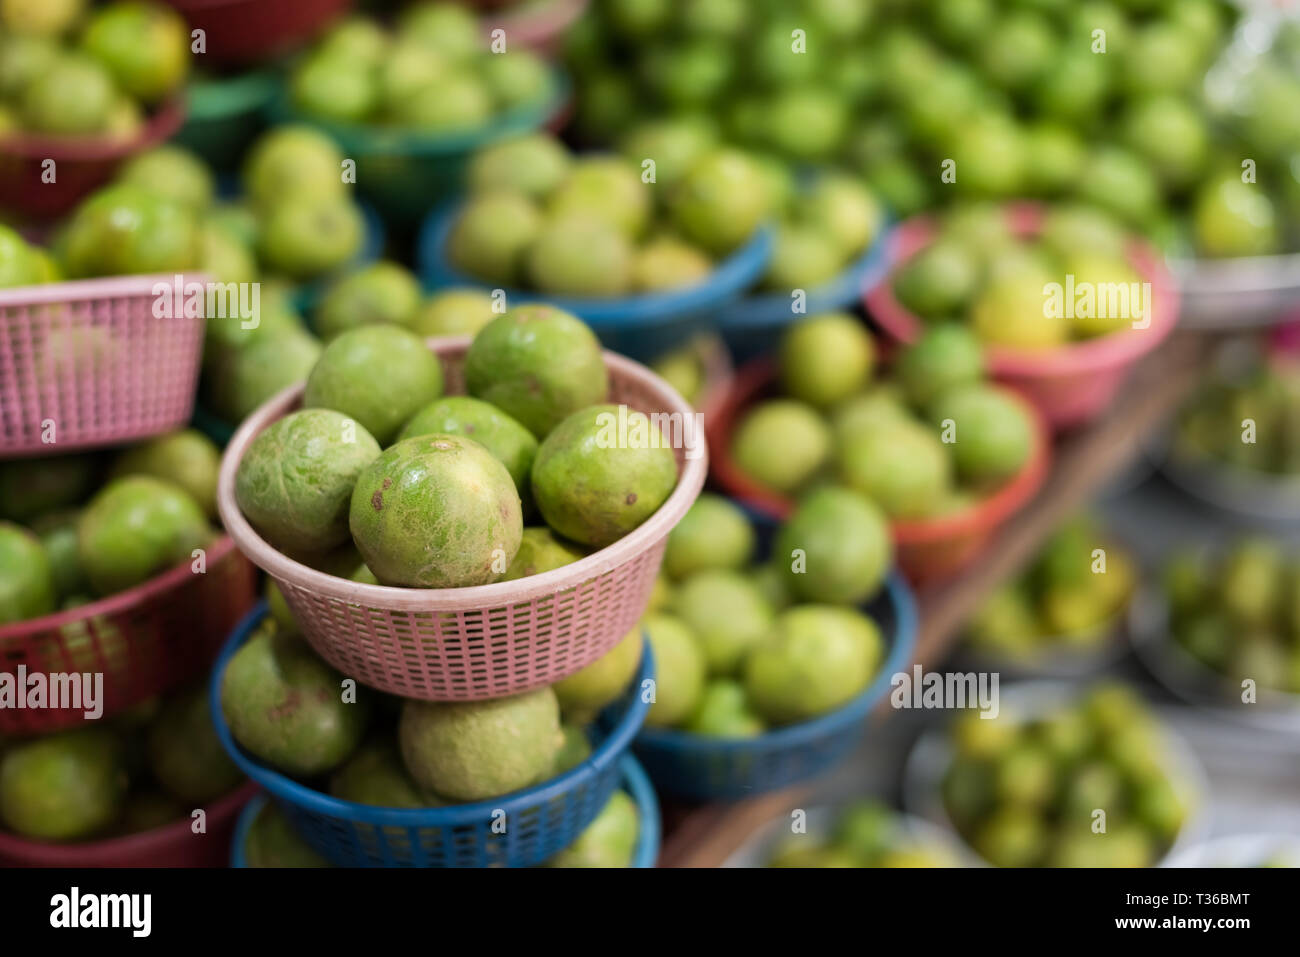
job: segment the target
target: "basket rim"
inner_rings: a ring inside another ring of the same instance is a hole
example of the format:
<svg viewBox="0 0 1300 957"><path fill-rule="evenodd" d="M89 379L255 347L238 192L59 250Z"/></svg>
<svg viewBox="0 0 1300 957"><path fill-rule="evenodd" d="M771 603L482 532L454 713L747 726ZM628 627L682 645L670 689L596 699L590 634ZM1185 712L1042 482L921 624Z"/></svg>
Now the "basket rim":
<svg viewBox="0 0 1300 957"><path fill-rule="evenodd" d="M148 855L191 835L191 818L187 816L139 833L79 843L59 843L36 841L0 830L0 856L24 862L66 867L79 867L118 863L125 856ZM230 819L256 792L256 784L246 779L229 792L212 801L204 808L208 821L208 834L213 832L213 822ZM131 863L127 866L148 866L140 863Z"/></svg>
<svg viewBox="0 0 1300 957"><path fill-rule="evenodd" d="M889 520L890 535L898 545L928 544L999 522L1031 498L1046 480L1052 457L1050 431L1040 411L1013 388L990 380L987 385L1005 395L1022 408L1033 427L1033 445L1029 456L1021 468L995 491L954 514L921 520ZM760 399L764 390L777 380L777 364L772 358L758 358L747 363L736 372L712 413L709 441L714 477L724 491L741 502L779 519L789 518L797 502L794 498L767 489L743 474L731 459L730 442L741 413Z"/></svg>
<svg viewBox="0 0 1300 957"><path fill-rule="evenodd" d="M222 684L227 664L269 612L264 599L246 615L224 644L209 677L209 703L217 736L228 755L250 779L272 795L315 814L364 824L413 828L477 825L497 811L511 814L557 798L568 792L579 780L604 771L624 753L642 725L650 706L638 689L656 674L651 642L643 637L643 656L619 718L583 762L571 769L542 783L493 798L443 807L407 809L378 807L340 799L307 786L247 755L234 739L221 706Z"/></svg>
<svg viewBox="0 0 1300 957"><path fill-rule="evenodd" d="M763 224L743 243L720 260L702 281L688 286L656 292L606 297L551 296L542 292L513 287L503 287L508 302L549 304L572 312L596 329L615 328L640 321L660 320L709 308L733 298L757 281L768 264L775 244L775 232L771 224ZM416 259L419 278L428 292L452 288L487 288L489 284L456 267L446 253L451 233L466 202L465 196L457 195L442 202L425 217L417 237Z"/></svg>
<svg viewBox="0 0 1300 957"><path fill-rule="evenodd" d="M211 276L200 269L165 274L159 273L73 279L0 290L0 309L21 308L29 306L77 302L109 298L153 296L156 285L165 284L172 287L178 275L185 282L208 282Z"/></svg>
<svg viewBox="0 0 1300 957"><path fill-rule="evenodd" d="M188 112L183 91L167 97L149 116L147 120L133 136L117 139L110 139L99 135L62 137L19 132L11 135L0 137L0 153L27 159L49 159L66 162L83 162L108 161L122 159L169 139L179 130Z"/></svg>
<svg viewBox="0 0 1300 957"><path fill-rule="evenodd" d="M263 111L273 124L299 124L313 126L335 140L345 151L359 156L400 155L423 157L454 156L473 151L492 143L541 128L562 111L572 95L572 83L564 71L552 63L549 67L549 88L535 102L522 104L490 118L487 123L472 129L428 133L407 128L361 123L351 123L319 118L303 112L293 104L286 76Z"/></svg>
<svg viewBox="0 0 1300 957"><path fill-rule="evenodd" d="M1147 329L1128 328L1097 337L1040 349L1029 349L982 344L990 373L1036 379L1101 372L1129 364L1159 345L1177 323L1181 300L1177 283L1159 253L1146 242L1129 234L1125 257L1141 281L1149 282L1157 294ZM919 215L904 222L895 229L889 274L862 297L870 314L893 341L910 345L927 324L898 301L890 281L897 269L926 247L938 233L938 218L931 214ZM1013 232L1021 236L1034 235L1041 226L1047 208L1041 204L1021 201L1005 204L1002 211Z"/></svg>
<svg viewBox="0 0 1300 957"><path fill-rule="evenodd" d="M628 793L636 803L639 814L637 842L630 868L653 868L655 864L661 843L658 799L648 776L631 752L623 752L618 761L622 790ZM258 788L241 809L235 826L230 855L230 868L249 868L244 848L252 826L261 812L272 799L266 791Z"/></svg>
<svg viewBox="0 0 1300 957"><path fill-rule="evenodd" d="M225 529L248 559L273 577L312 592L318 596L370 608L406 612L475 611L509 606L550 596L588 581L628 562L665 537L690 508L702 488L709 468L706 445L700 444L698 457L684 459L673 492L649 518L622 538L568 565L519 580L456 588L426 589L366 584L332 576L298 562L273 547L258 534L239 509L235 497L235 479L239 464L250 443L262 430L294 408L303 393L305 383L297 383L274 395L239 426L223 453L218 482L218 510ZM696 413L673 387L641 364L605 349L604 360L610 373L653 387L664 401L665 411L690 417ZM442 359L461 356L468 348L471 336L431 338L425 342Z"/></svg>
<svg viewBox="0 0 1300 957"><path fill-rule="evenodd" d="M881 592L890 602L895 617L894 638L876 674L865 689L848 702L831 711L808 720L766 731L755 737L735 739L697 734L675 728L646 726L637 734L636 745L667 751L696 754L739 754L769 751L776 748L794 748L838 732L859 722L885 694L895 674L911 661L916 642L919 618L914 596L906 581L896 569L891 571Z"/></svg>
<svg viewBox="0 0 1300 957"><path fill-rule="evenodd" d="M131 588L77 607L22 621L0 626L0 650L9 642L63 627L78 621L116 615L138 607L162 593L195 576L190 570L192 559L187 558L169 569ZM208 574L216 564L235 552L235 541L227 534L220 534L205 550Z"/></svg>
<svg viewBox="0 0 1300 957"><path fill-rule="evenodd" d="M890 272L895 224L889 212L884 210L875 237L834 277L807 291L807 307L804 315L791 314L789 296L781 293L766 292L744 297L718 311L717 322L721 333L738 332L782 326L795 322L804 316L813 316L827 312L848 310L886 278Z"/></svg>

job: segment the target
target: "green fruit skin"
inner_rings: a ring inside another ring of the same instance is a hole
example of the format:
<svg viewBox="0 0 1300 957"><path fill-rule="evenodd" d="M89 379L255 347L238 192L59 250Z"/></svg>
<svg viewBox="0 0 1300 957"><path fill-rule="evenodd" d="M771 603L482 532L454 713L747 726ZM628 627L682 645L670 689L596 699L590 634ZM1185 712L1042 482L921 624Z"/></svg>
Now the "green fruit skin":
<svg viewBox="0 0 1300 957"><path fill-rule="evenodd" d="M952 481L952 460L937 436L929 428L910 422L880 422L849 438L837 452L838 475L845 484L878 504L889 517L897 519L920 518L930 515L949 492Z"/></svg>
<svg viewBox="0 0 1300 957"><path fill-rule="evenodd" d="M77 529L80 513L74 509L48 512L32 523L31 530L38 535L46 556L58 598L64 600L74 596L88 594L90 588L78 555Z"/></svg>
<svg viewBox="0 0 1300 957"><path fill-rule="evenodd" d="M395 263L381 261L362 268L337 281L326 294L315 314L316 328L323 339L328 340L349 329L364 325L377 324L409 325L420 305L420 288L417 280L407 269Z"/></svg>
<svg viewBox="0 0 1300 957"><path fill-rule="evenodd" d="M702 651L711 675L731 675L738 671L746 655L766 637L772 625L773 611L752 580L742 573L731 570L706 570L696 574L681 584L674 598L674 611L689 628Z"/></svg>
<svg viewBox="0 0 1300 957"><path fill-rule="evenodd" d="M213 728L206 685L174 697L168 701L150 727L147 743L150 767L155 780L171 795L181 801L200 804L230 792L244 777L226 754Z"/></svg>
<svg viewBox="0 0 1300 957"><path fill-rule="evenodd" d="M849 398L867 385L875 362L875 349L869 333L855 318L843 313L832 313L807 319L789 328L782 341L780 358L783 385L788 395L820 409L825 409Z"/></svg>
<svg viewBox="0 0 1300 957"><path fill-rule="evenodd" d="M118 86L129 95L148 103L159 101L184 81L190 66L189 33L184 19L174 10L166 6L123 1L103 7L89 20L82 38L83 47L109 68Z"/></svg>
<svg viewBox="0 0 1300 957"><path fill-rule="evenodd" d="M829 426L810 406L793 400L775 399L762 402L744 417L732 438L731 452L738 468L760 484L778 492L792 493L808 483L830 459L832 441Z"/></svg>
<svg viewBox="0 0 1300 957"><path fill-rule="evenodd" d="M403 706L398 732L403 759L414 780L422 787L456 801L476 801L498 796L528 786L553 764L563 742L557 697L550 687L509 697L475 702L428 702L408 699Z"/></svg>
<svg viewBox="0 0 1300 957"><path fill-rule="evenodd" d="M560 534L577 542L599 548L620 539L653 515L672 493L677 481L677 462L667 440L644 413L627 410L628 442L621 448L616 430L621 408L612 404L581 409L560 423L542 442L534 462L531 480L534 500L547 523ZM646 437L643 445L636 432Z"/></svg>
<svg viewBox="0 0 1300 957"><path fill-rule="evenodd" d="M448 289L433 295L417 312L411 322L411 330L422 336L476 335L480 330L495 318L494 301L490 294L475 289Z"/></svg>
<svg viewBox="0 0 1300 957"><path fill-rule="evenodd" d="M518 282L526 253L533 244L543 226L542 215L533 202L523 195L511 193L491 193L471 198L460 214L448 238L448 255L455 264L479 280L509 286Z"/></svg>
<svg viewBox="0 0 1300 957"><path fill-rule="evenodd" d="M121 743L108 729L86 728L38 738L9 746L0 762L0 817L7 828L23 836L40 840L71 841L88 837L108 826L121 811L128 787Z"/></svg>
<svg viewBox="0 0 1300 957"><path fill-rule="evenodd" d="M353 490L359 476L380 454L379 445L363 425L338 412L324 409L302 409L276 421L253 440L242 458L236 476L235 498L244 516L272 545L293 550L322 551L347 541L348 517Z"/></svg>
<svg viewBox="0 0 1300 957"><path fill-rule="evenodd" d="M896 375L908 398L917 407L924 408L943 392L955 387L976 382L984 375L983 353L978 341L967 327L957 324L945 324L936 326L926 331L915 345L902 351L896 366Z"/></svg>
<svg viewBox="0 0 1300 957"><path fill-rule="evenodd" d="M111 473L114 477L135 474L148 475L171 482L186 491L211 519L216 517L216 490L220 459L220 451L206 435L193 429L185 429L153 440L122 453L115 462Z"/></svg>
<svg viewBox="0 0 1300 957"><path fill-rule="evenodd" d="M1001 391L979 384L957 388L935 400L933 418L940 423L949 419L956 425L956 440L950 445L959 477L974 483L999 481L1017 473L1032 454L1034 442L1034 426L1022 404Z"/></svg>
<svg viewBox="0 0 1300 957"><path fill-rule="evenodd" d="M64 234L64 263L69 278L159 273L169 275L198 267L203 259L202 235L197 214L192 208L135 185L115 184L103 188L84 201L73 214Z"/></svg>
<svg viewBox="0 0 1300 957"><path fill-rule="evenodd" d="M712 681L706 685L695 708L683 724L683 729L692 733L722 738L751 738L762 734L765 729L763 721L750 707L746 699L744 689L740 682L724 678Z"/></svg>
<svg viewBox="0 0 1300 957"><path fill-rule="evenodd" d="M619 697L626 689L635 676L642 657L643 636L641 628L638 624L612 649L594 662L552 685L565 719L580 724L588 723L606 706Z"/></svg>
<svg viewBox="0 0 1300 957"><path fill-rule="evenodd" d="M257 633L231 657L221 683L221 709L235 739L249 752L289 775L306 776L324 773L336 768L356 750L366 730L371 709L369 697L359 692L354 704L343 702L343 677L318 658L300 639L263 632Z"/></svg>
<svg viewBox="0 0 1300 957"><path fill-rule="evenodd" d="M831 606L801 605L783 612L776 620L771 635L751 652L744 665L745 690L755 710L771 723L782 724L805 720L840 707L865 689L883 656L883 640L875 622L853 609Z"/></svg>
<svg viewBox="0 0 1300 957"><path fill-rule="evenodd" d="M773 544L773 561L780 563L792 594L805 601L838 604L857 604L867 599L879 588L893 560L893 548L886 519L877 506L851 491L829 487L816 490L805 497L789 520L779 529ZM803 563L798 563L798 551L803 553Z"/></svg>
<svg viewBox="0 0 1300 957"><path fill-rule="evenodd" d="M687 624L679 618L668 614L647 614L642 623L653 651L656 669L655 698L646 716L645 724L650 727L670 727L680 724L695 708L703 692L707 671L707 664L704 654Z"/></svg>
<svg viewBox="0 0 1300 957"><path fill-rule="evenodd" d="M307 279L338 269L354 257L364 244L365 220L359 208L345 198L325 199L291 195L269 207L265 214L258 240L259 257L269 269L284 273L296 279Z"/></svg>
<svg viewBox="0 0 1300 957"><path fill-rule="evenodd" d="M561 218L548 220L542 227L526 258L526 271L532 288L557 296L614 297L627 292L632 286L635 254L631 243L617 227L597 217L569 213Z"/></svg>
<svg viewBox="0 0 1300 957"><path fill-rule="evenodd" d="M705 493L700 496L669 535L664 557L664 569L671 578L680 580L698 571L710 568L739 569L748 564L755 548L755 532L746 514L737 506L720 495Z"/></svg>
<svg viewBox="0 0 1300 957"><path fill-rule="evenodd" d="M40 540L28 530L9 522L0 522L0 624L7 624L49 614L57 608L57 592L54 577L48 558Z"/></svg>
<svg viewBox="0 0 1300 957"><path fill-rule="evenodd" d="M215 411L229 422L240 422L279 391L306 378L320 357L322 348L318 340L299 327L274 331L254 339L233 355L219 360L208 383L209 399Z"/></svg>
<svg viewBox="0 0 1300 957"><path fill-rule="evenodd" d="M329 791L331 795L340 799L373 806L396 808L417 808L438 806L444 803L434 796L422 792L411 778L402 762L401 755L394 741L383 739L364 745L331 776Z"/></svg>
<svg viewBox="0 0 1300 957"><path fill-rule="evenodd" d="M572 412L605 401L609 388L608 374L597 338L587 326L570 314L551 307L535 305L518 307L496 318L477 334L466 356L465 373L468 393L502 410L542 439Z"/></svg>
<svg viewBox="0 0 1300 957"><path fill-rule="evenodd" d="M303 398L304 408L329 408L354 418L384 447L392 442L405 423L419 410L443 394L443 375L440 361L415 334L396 326L361 326L337 336L325 349L307 380Z"/></svg>
<svg viewBox="0 0 1300 957"><path fill-rule="evenodd" d="M414 415L401 430L398 441L430 434L463 435L479 443L505 466L528 510L531 500L529 485L532 465L538 449L538 441L527 428L490 404L467 396L447 396L430 403Z"/></svg>
<svg viewBox="0 0 1300 957"><path fill-rule="evenodd" d="M592 753L591 745L583 728L574 724L567 723L562 725L563 744L556 754L552 767L541 775L537 783L559 776L575 768L590 757Z"/></svg>
<svg viewBox="0 0 1300 957"><path fill-rule="evenodd" d="M293 829L282 811L273 802L267 802L250 828L245 846L245 855L249 866L255 868L324 868L332 865L308 845Z"/></svg>
<svg viewBox="0 0 1300 957"><path fill-rule="evenodd" d="M547 527L531 527L523 529L519 550L502 577L503 581L517 580L565 566L584 557L584 553L558 538Z"/></svg>
<svg viewBox="0 0 1300 957"><path fill-rule="evenodd" d="M206 546L212 540L213 531L200 507L180 488L168 482L146 476L129 476L109 482L91 501L81 515L78 525L78 556L94 592L102 596L125 590L182 561L190 560L194 549Z"/></svg>
<svg viewBox="0 0 1300 957"><path fill-rule="evenodd" d="M360 474L352 494L349 522L353 538L368 568L385 584L427 588L455 588L497 581L518 552L523 529L520 499L504 465L479 444L463 436L433 435L404 440L387 450Z"/></svg>
<svg viewBox="0 0 1300 957"><path fill-rule="evenodd" d="M639 813L634 800L622 791L615 791L603 809L572 845L550 860L547 866L565 868L624 868L630 866L636 846L639 830Z"/></svg>
<svg viewBox="0 0 1300 957"><path fill-rule="evenodd" d="M470 159L466 172L466 181L470 191L476 193L510 191L520 192L534 199L540 199L555 189L567 174L572 161L567 148L550 133L534 133L494 144L478 152Z"/></svg>

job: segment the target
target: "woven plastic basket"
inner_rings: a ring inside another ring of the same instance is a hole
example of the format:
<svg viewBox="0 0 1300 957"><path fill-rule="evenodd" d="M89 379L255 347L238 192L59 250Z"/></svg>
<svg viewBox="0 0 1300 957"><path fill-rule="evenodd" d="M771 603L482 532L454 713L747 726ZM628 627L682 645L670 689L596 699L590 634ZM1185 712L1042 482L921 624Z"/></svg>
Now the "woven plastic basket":
<svg viewBox="0 0 1300 957"><path fill-rule="evenodd" d="M642 359L652 358L685 343L691 336L714 325L718 310L735 301L762 275L772 251L774 233L767 227L756 232L750 240L723 260L703 282L685 288L657 293L612 297L556 297L522 289L505 289L507 303L545 302L576 314L592 327L607 348ZM462 205L460 200L452 200L430 214L421 229L417 250L418 272L427 290L451 287L483 287L485 283L460 270L451 261L446 248Z"/></svg>
<svg viewBox="0 0 1300 957"><path fill-rule="evenodd" d="M1178 319L1179 297L1177 286L1159 254L1146 244L1132 240L1127 251L1128 262L1141 281L1151 285L1150 324L1144 329L1130 328L1096 338L1043 349L1020 349L993 345L986 349L988 368L993 377L1021 393L1036 405L1054 428L1074 427L1092 420L1108 407L1134 364L1170 334ZM878 283L863 297L869 312L882 329L897 342L912 343L920 336L925 324L898 302L889 281ZM920 216L901 225L896 232L893 267L899 267L933 240L938 229L933 219ZM1036 235L1043 222L1043 208L1032 204L1012 204L1004 211L1011 230L1022 237Z"/></svg>
<svg viewBox="0 0 1300 957"><path fill-rule="evenodd" d="M74 281L0 291L0 458L52 454L137 441L180 428L189 423L194 405L203 341L204 319L182 317L161 319L154 317L155 283L172 287L173 276L142 276ZM185 281L202 281L206 277L191 273Z"/></svg>
<svg viewBox="0 0 1300 957"><path fill-rule="evenodd" d="M998 527L1033 498L1049 475L1051 448L1047 427L1038 411L1013 392L1011 396L1024 405L1035 428L1035 446L1023 467L998 490L968 508L946 517L890 522L897 563L909 580L916 585L947 579L976 559ZM708 437L714 480L723 491L767 516L785 520L796 506L793 499L760 485L742 471L730 456L732 434L748 409L772 389L776 379L776 364L770 360L755 360L738 371L726 396L709 410Z"/></svg>
<svg viewBox="0 0 1300 957"><path fill-rule="evenodd" d="M725 306L716 317L719 329L735 360L741 362L774 352L778 348L782 334L787 327L805 317L834 311L855 309L859 301L883 279L888 272L891 225L885 220L872 243L834 278L820 286L808 290L803 313L793 314L790 294L769 293L747 296Z"/></svg>
<svg viewBox="0 0 1300 957"><path fill-rule="evenodd" d="M206 35L206 60L215 63L245 63L265 61L303 44L351 6L354 0L165 0L182 13L193 28L204 30Z"/></svg>
<svg viewBox="0 0 1300 957"><path fill-rule="evenodd" d="M190 560L136 587L75 609L0 627L0 671L16 675L20 666L30 673L103 673L103 718L110 717L147 699L192 681L209 666L230 630L256 599L255 571L226 536L206 548L206 572L197 575ZM47 733L83 723L84 709L44 709L0 708L0 735L13 736Z"/></svg>
<svg viewBox="0 0 1300 957"><path fill-rule="evenodd" d="M84 843L62 844L34 841L0 831L0 864L13 867L103 868L182 867L223 867L227 861L231 837L234 832L239 811L257 791L254 784L247 782L204 808L206 819L204 833L194 833L191 816L141 833Z"/></svg>
<svg viewBox="0 0 1300 957"><path fill-rule="evenodd" d="M642 728L633 745L634 750L658 789L684 798L703 801L739 799L792 785L825 772L847 757L864 735L869 710L887 694L892 676L910 663L916 639L917 617L913 595L901 577L893 573L880 594L864 608L879 624L889 648L878 672L864 691L842 707L812 720L772 730L749 739L730 739L701 735L670 728Z"/></svg>
<svg viewBox="0 0 1300 957"><path fill-rule="evenodd" d="M697 498L707 471L707 458L701 445L695 458L676 448L680 476L674 491L656 513L622 539L562 568L519 580L455 589L417 589L363 584L331 576L294 561L265 542L242 515L235 501L235 478L242 455L259 432L300 405L302 386L291 387L270 400L241 425L224 452L217 499L223 523L241 550L276 581L310 645L343 674L394 695L432 700L463 700L501 697L555 682L601 657L633 628L643 612L660 565L667 535ZM609 401L649 413L694 415L688 404L666 383L637 362L606 352L611 385ZM469 337L429 339L430 348L442 359L448 394L463 392L462 364Z"/></svg>
<svg viewBox="0 0 1300 957"><path fill-rule="evenodd" d="M428 809L383 808L341 800L298 782L266 766L242 750L232 736L221 709L221 685L227 663L265 615L264 603L246 617L223 649L212 674L210 689L212 714L221 743L240 768L277 801L295 829L309 845L336 865L358 867L526 867L541 863L572 843L599 813L620 781L620 761L649 710L640 688L654 676L653 657L647 641L638 675L622 700L607 707L594 729L592 754L578 766L538 785L485 801Z"/></svg>
<svg viewBox="0 0 1300 957"><path fill-rule="evenodd" d="M638 810L639 830L630 868L653 868L659 855L661 827L659 806L652 784L639 764L631 754L625 754L619 759L620 787L634 799ZM230 867L235 868L249 868L246 852L247 841L251 827L267 804L267 796L259 792L241 811L235 830L231 851Z"/></svg>
<svg viewBox="0 0 1300 957"><path fill-rule="evenodd" d="M128 138L108 139L100 137L55 138L23 134L0 136L0 210L7 210L36 219L50 219L69 211L86 195L109 180L121 162L170 138L180 128L185 116L184 104L175 98L165 103L151 115L137 134ZM46 161L53 161L54 180L49 181Z"/></svg>

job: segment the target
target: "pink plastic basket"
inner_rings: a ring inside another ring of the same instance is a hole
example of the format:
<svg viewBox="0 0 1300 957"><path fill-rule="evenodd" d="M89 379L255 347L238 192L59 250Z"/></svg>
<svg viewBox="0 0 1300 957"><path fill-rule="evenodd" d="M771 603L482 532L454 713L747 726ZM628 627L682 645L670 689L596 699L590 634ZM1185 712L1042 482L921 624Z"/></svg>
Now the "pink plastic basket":
<svg viewBox="0 0 1300 957"><path fill-rule="evenodd" d="M1177 322L1179 299L1176 285L1158 253L1146 244L1132 240L1126 255L1141 281L1151 283L1152 301L1150 324L1146 329L1128 329L1098 338L1045 349L1031 350L992 346L985 350L990 373L998 380L1017 391L1038 407L1051 425L1058 429L1081 425L1096 417L1109 405L1134 363L1163 340ZM920 336L925 323L901 305L894 294L891 281L880 282L863 297L868 310L882 330L899 343L912 343ZM896 232L892 254L894 271L933 240L939 227L931 217L917 217L901 225ZM1008 222L1019 236L1033 236L1041 227L1044 209L1032 204L1012 204L1005 209Z"/></svg>
<svg viewBox="0 0 1300 957"><path fill-rule="evenodd" d="M155 318L154 283L173 284L172 276L141 276L75 281L0 291L0 458L61 453L140 440L185 426L192 416L203 342L203 318ZM203 280L203 276L189 275L187 280Z"/></svg>
<svg viewBox="0 0 1300 957"><path fill-rule="evenodd" d="M0 863L10 866L79 868L153 867L225 867L228 861L230 844L240 809L257 793L256 785L247 781L234 791L209 803L205 809L206 821L204 833L194 833L192 818L187 817L150 830L131 835L75 844L63 844L35 841L0 831Z"/></svg>
<svg viewBox="0 0 1300 957"><path fill-rule="evenodd" d="M56 137L22 134L0 137L0 207L35 219L49 219L67 212L89 193L109 180L120 163L131 156L164 142L178 131L185 117L184 102L178 98L165 103L151 115L137 135L121 139L108 139L101 137ZM54 182L47 182L45 162L53 159Z"/></svg>
<svg viewBox="0 0 1300 957"><path fill-rule="evenodd" d="M225 451L219 479L218 504L223 522L240 549L276 581L310 645L341 673L388 693L427 700L463 700L501 697L553 683L601 657L624 637L642 615L661 562L667 535L699 495L707 470L707 455L702 442L694 459L678 448L679 479L670 497L646 522L617 542L565 567L520 580L456 589L413 589L362 584L331 576L294 561L265 542L243 517L235 501L235 476L244 452L263 428L300 406L302 385L286 388L244 421ZM693 415L691 408L675 390L643 366L613 353L604 353L611 382L609 401L643 411ZM449 394L463 392L462 362L470 337L429 339L430 348L442 359Z"/></svg>
<svg viewBox="0 0 1300 957"><path fill-rule="evenodd" d="M354 0L165 0L185 17L192 28L205 30L207 49L204 59L216 63L248 63L265 61L304 44L352 5Z"/></svg>
<svg viewBox="0 0 1300 957"><path fill-rule="evenodd" d="M204 573L198 575L189 560L134 588L78 608L0 627L0 671L16 674L21 665L30 673L103 673L104 679L103 718L117 714L147 699L191 681L211 665L225 637L256 600L255 570L225 535L206 549ZM80 724L85 720L83 710L0 708L0 735L15 736L47 733Z"/></svg>

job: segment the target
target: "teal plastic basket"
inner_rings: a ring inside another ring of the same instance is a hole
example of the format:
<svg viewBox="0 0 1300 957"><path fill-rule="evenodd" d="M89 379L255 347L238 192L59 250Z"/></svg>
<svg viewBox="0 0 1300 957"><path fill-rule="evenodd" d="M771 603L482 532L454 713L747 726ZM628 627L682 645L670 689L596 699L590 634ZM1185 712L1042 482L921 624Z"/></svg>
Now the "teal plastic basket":
<svg viewBox="0 0 1300 957"><path fill-rule="evenodd" d="M175 137L175 141L200 155L205 161L218 170L232 170L236 168L248 146L263 129L263 116L268 105L275 95L280 81L276 71L264 69L228 76L201 79L191 83L186 92L187 112L185 123Z"/></svg>

